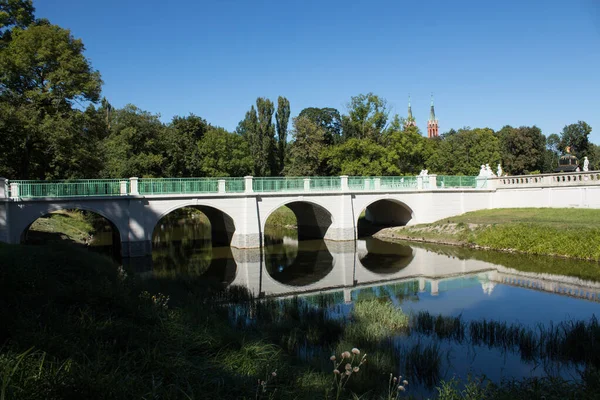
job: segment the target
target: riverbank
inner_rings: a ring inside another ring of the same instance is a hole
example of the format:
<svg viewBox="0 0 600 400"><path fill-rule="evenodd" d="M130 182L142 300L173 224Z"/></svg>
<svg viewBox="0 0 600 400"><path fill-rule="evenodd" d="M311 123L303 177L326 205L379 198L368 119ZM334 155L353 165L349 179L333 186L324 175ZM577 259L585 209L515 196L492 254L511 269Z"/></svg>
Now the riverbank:
<svg viewBox="0 0 600 400"><path fill-rule="evenodd" d="M552 209L525 208L521 209L500 209L476 211L445 219L429 224L389 228L380 231L373 236L381 240L401 240L436 243L527 254L574 258L595 261L600 261L600 210L582 209Z"/></svg>

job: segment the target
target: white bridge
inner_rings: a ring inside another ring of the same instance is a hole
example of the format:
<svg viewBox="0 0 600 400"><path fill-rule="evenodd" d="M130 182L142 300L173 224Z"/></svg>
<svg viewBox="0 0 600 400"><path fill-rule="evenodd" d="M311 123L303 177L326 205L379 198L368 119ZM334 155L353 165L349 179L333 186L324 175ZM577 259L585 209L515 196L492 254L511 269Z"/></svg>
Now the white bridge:
<svg viewBox="0 0 600 400"><path fill-rule="evenodd" d="M37 181L9 181L0 178L0 242L20 243L24 234L36 219L60 209L81 209L99 214L112 223L120 238L122 256L127 257L151 255L152 234L161 218L179 208L192 206L202 211L210 219L213 244L240 248L260 248L263 244L263 234L267 218L281 206L288 206L297 216L299 239L324 239L334 241L352 241L358 237L358 220L363 210L367 220L375 224L388 226L427 223L475 210L514 207L565 207L600 208L600 171L589 172L492 178L428 176L424 177L381 177L243 178L131 179L127 180L88 180L53 182Z"/></svg>

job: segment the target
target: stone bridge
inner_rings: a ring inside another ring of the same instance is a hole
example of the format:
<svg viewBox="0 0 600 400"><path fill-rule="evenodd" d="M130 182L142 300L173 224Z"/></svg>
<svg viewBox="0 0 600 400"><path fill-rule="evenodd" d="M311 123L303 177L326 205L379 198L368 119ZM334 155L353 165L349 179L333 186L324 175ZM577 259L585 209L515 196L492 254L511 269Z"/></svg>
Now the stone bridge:
<svg viewBox="0 0 600 400"><path fill-rule="evenodd" d="M267 218L281 206L288 206L297 216L299 239L324 239L334 241L352 241L360 236L358 220L363 212L367 221L380 226L407 225L432 222L467 212L484 209L514 207L567 207L600 208L600 171L580 173L539 175L493 178L437 176L415 177L347 177L275 178L187 178L108 180L44 181L10 181L0 178L0 242L20 243L24 235L35 220L52 212L64 209L79 209L97 213L112 223L120 238L122 256L127 257L151 255L153 233L161 218L182 207L194 207L206 214L210 221L213 244L242 248L260 248L263 244L263 234Z"/></svg>

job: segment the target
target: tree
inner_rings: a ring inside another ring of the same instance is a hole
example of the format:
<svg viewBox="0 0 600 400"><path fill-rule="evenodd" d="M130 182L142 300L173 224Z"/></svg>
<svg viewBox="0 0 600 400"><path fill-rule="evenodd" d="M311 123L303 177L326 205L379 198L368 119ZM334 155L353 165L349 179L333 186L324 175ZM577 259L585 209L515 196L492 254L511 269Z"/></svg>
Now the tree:
<svg viewBox="0 0 600 400"><path fill-rule="evenodd" d="M11 28L14 27L25 28L34 22L34 13L35 9L31 0L0 0L0 48L7 44L11 39Z"/></svg>
<svg viewBox="0 0 600 400"><path fill-rule="evenodd" d="M190 115L185 117L177 116L173 117L171 124L166 130L166 162L164 175L172 177L188 177L200 174L200 170L198 160L198 143L211 127L206 120L191 113Z"/></svg>
<svg viewBox="0 0 600 400"><path fill-rule="evenodd" d="M546 139L539 128L535 126L531 127L527 127L513 128L509 126L505 126L497 133L500 141L503 169L510 174L515 175L527 174L533 171L542 171L544 168L544 162L546 155L545 149Z"/></svg>
<svg viewBox="0 0 600 400"><path fill-rule="evenodd" d="M278 101L278 107L276 115L276 124L278 143L278 173L281 174L284 168L287 140L287 133L288 125L290 114L290 105L289 101L284 97L279 96Z"/></svg>
<svg viewBox="0 0 600 400"><path fill-rule="evenodd" d="M341 143L342 141L341 128L342 124L340 115L338 110L333 108L322 108L310 107L304 109L300 112L299 117L305 117L324 129L325 133L325 144L329 146Z"/></svg>
<svg viewBox="0 0 600 400"><path fill-rule="evenodd" d="M98 71L93 70L89 62L83 55L84 47L82 42L71 35L69 31L42 20L23 29L18 26L11 29L10 40L0 47L0 118L3 122L5 137L0 147L0 171L10 170L13 174L11 178L38 179L59 174L59 171L52 171L52 167L61 163L53 162L54 152L66 143L68 138L85 139L83 129L73 124L84 120L75 115L82 112L72 107L75 103L79 104L98 101L102 82ZM27 9L23 17L4 17L6 21L27 21ZM16 2L11 0L0 4L23 4L27 6L28 2ZM7 163L13 163L20 159L20 165L8 167ZM60 132L65 133L64 137L60 137ZM74 138L70 135L81 135Z"/></svg>
<svg viewBox="0 0 600 400"><path fill-rule="evenodd" d="M314 176L322 174L322 159L321 154L325 147L325 130L320 126L306 117L298 117L293 119L293 131L294 141L291 145L288 165L286 167L285 174L291 176Z"/></svg>
<svg viewBox="0 0 600 400"><path fill-rule="evenodd" d="M324 153L324 158L327 162L332 174L337 174L367 176L394 175L398 173L397 168L388 159L389 154L385 147L370 139L362 139L352 138L339 145L327 149Z"/></svg>
<svg viewBox="0 0 600 400"><path fill-rule="evenodd" d="M272 118L274 110L274 105L270 100L263 98L257 98L256 103L256 110L253 105L250 110L246 113L245 119L238 124L236 131L247 140L251 154L253 158L253 176L268 176L271 172L276 170L275 143L274 134L275 130L272 122Z"/></svg>
<svg viewBox="0 0 600 400"><path fill-rule="evenodd" d="M580 159L589 154L590 149L589 146L589 139L588 137L592 130L592 129L585 121L578 121L578 123L565 126L561 133L561 147L564 152L568 146L570 148L570 152Z"/></svg>
<svg viewBox="0 0 600 400"><path fill-rule="evenodd" d="M198 143L197 147L199 175L216 177L227 176L245 176L251 173L253 165L253 161L248 148L248 144L242 136L230 133L222 128L211 128L204 135L202 139Z"/></svg>
<svg viewBox="0 0 600 400"><path fill-rule="evenodd" d="M115 178L134 177L159 177L164 175L166 159L166 128L159 119L159 115L155 115L140 109L133 105L127 105L122 109L113 111L113 121L110 136L101 144L107 157L103 176Z"/></svg>
<svg viewBox="0 0 600 400"><path fill-rule="evenodd" d="M426 163L432 152L432 141L422 136L416 127L409 127L404 130L388 130L385 135L384 144L388 153L387 160L396 167L392 170L390 167L390 172L401 174L418 175L420 171L426 167Z"/></svg>
<svg viewBox="0 0 600 400"><path fill-rule="evenodd" d="M386 100L379 97L371 93L353 96L347 106L349 114L342 117L342 124L343 134L345 139L354 138L362 139L367 138L378 141L382 132L385 128L388 120L389 112Z"/></svg>

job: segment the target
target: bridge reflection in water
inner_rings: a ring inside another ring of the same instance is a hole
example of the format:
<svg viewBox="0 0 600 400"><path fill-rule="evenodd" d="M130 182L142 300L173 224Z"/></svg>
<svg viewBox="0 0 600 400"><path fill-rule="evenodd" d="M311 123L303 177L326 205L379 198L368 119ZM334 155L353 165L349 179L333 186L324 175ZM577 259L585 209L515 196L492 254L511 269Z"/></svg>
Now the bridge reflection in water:
<svg viewBox="0 0 600 400"><path fill-rule="evenodd" d="M211 248L210 253L186 262L183 266L172 268L174 276L190 270L191 264L202 262L203 268L195 266L191 269L218 281L224 286L237 285L245 287L257 297L282 297L323 293L339 293L337 297L349 303L356 295L355 291L382 286L406 283L412 283L418 291L435 296L446 291L479 285L485 294L491 295L496 285L501 284L600 302L600 282L587 281L572 277L521 271L485 261L473 259L460 259L426 249L395 243L387 243L375 239L359 240L354 242L310 241L299 241L285 237L280 243L259 249ZM161 258L155 256L155 266Z"/></svg>

